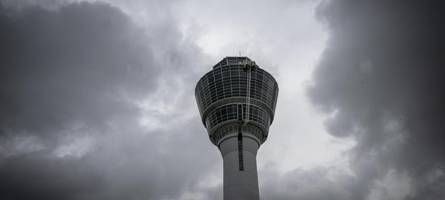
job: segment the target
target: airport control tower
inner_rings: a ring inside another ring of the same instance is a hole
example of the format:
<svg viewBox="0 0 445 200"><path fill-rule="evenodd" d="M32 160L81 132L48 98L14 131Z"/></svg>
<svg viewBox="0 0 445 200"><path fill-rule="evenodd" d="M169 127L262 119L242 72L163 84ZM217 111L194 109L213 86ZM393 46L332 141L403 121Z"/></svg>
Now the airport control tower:
<svg viewBox="0 0 445 200"><path fill-rule="evenodd" d="M223 157L224 183L224 200L259 200L259 195L256 160L257 151L262 143L267 139L269 127L273 121L278 92L278 85L275 79L267 72L256 65L253 61L246 57L226 57L214 66L212 70L203 76L199 81L195 89L195 95L202 121L208 132L211 142L218 147Z"/></svg>

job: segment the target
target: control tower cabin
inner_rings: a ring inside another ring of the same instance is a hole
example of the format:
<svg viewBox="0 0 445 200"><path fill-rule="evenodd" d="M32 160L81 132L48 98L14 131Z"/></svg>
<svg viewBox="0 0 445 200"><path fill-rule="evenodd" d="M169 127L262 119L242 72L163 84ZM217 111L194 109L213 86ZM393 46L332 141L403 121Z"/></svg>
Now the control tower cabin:
<svg viewBox="0 0 445 200"><path fill-rule="evenodd" d="M256 65L253 61L246 57L226 57L214 66L212 70L203 76L199 81L195 89L195 95L202 121L207 130L211 142L218 147L223 157L224 183L224 200L255 200L259 199L258 179L257 173L256 158L257 151L262 143L267 139L269 127L273 121L278 93L278 85L275 79L267 72Z"/></svg>

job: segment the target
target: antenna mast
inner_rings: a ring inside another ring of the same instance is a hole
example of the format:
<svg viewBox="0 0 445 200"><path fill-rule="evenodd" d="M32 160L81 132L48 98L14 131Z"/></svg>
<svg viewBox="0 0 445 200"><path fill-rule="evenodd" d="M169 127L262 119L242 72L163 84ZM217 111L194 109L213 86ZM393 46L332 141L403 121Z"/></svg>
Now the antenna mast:
<svg viewBox="0 0 445 200"><path fill-rule="evenodd" d="M243 121L244 121L244 124L247 124L249 120L250 114L250 110L251 92L251 73L254 69L255 71L256 64L255 62L247 60L245 60L243 64L244 64L244 70L246 70L247 76L247 85L246 90L247 88L246 95L246 114Z"/></svg>

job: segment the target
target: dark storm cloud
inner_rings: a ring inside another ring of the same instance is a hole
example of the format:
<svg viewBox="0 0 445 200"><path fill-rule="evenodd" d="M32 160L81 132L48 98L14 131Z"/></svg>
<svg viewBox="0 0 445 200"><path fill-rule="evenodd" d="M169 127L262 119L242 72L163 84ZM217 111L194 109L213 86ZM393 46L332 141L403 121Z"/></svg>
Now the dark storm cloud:
<svg viewBox="0 0 445 200"><path fill-rule="evenodd" d="M4 163L0 164L0 176L2 179L0 183L0 197L3 199L76 199L85 198L104 187L104 180L99 175L95 169L77 160L57 160L47 155L47 152L33 152L33 153L17 156L3 161Z"/></svg>
<svg viewBox="0 0 445 200"><path fill-rule="evenodd" d="M221 171L220 167L216 169L211 168L215 163L220 164L217 160L217 156L206 158L204 153L209 149L207 138L201 136L202 140L190 137L197 132L198 127L189 127L188 131L175 129L171 131L181 133L172 135L161 131L147 135L143 135L137 130L122 129L127 136L118 133L113 133L104 137L100 137L100 141L95 150L80 158L68 157L61 158L53 156L52 152L44 151L37 151L8 157L0 161L0 198L5 199L27 199L31 198L40 199L157 199L178 199L183 193L190 192L207 195L211 195L210 199L219 199L220 195L215 187L207 187L201 188L196 186L202 178L212 170ZM214 153L218 155L215 149Z"/></svg>
<svg viewBox="0 0 445 200"><path fill-rule="evenodd" d="M309 90L309 96L316 106L332 116L325 122L328 133L338 137L351 137L357 140L357 145L351 152L351 166L362 184L367 187L358 199L373 196L378 199L389 199L389 195L395 191L385 191L389 194L376 192L376 188L371 185L387 176L392 169L401 174L406 173L412 187L407 194L400 196L400 199L445 199L443 188L445 184L445 138L443 129L445 106L445 58L443 54L445 50L445 26L443 22L445 10L445 3L441 1L357 1L339 0L323 2L320 6L320 18L327 26L330 36L325 50L313 77L314 83ZM350 187L350 193L357 193ZM406 180L398 183L403 184Z"/></svg>
<svg viewBox="0 0 445 200"><path fill-rule="evenodd" d="M86 125L100 125L115 115L135 111L125 102L127 98L143 95L152 88L159 70L152 60L151 48L143 43L148 43L141 30L134 26L124 14L115 8L101 4L81 3L63 7L55 11L50 11L36 7L29 7L20 12L7 12L5 7L1 13L0 24L2 28L0 39L0 56L0 101L3 109L0 115L0 135L4 136L9 133L28 132L32 134L49 134L73 123L86 123Z"/></svg>
<svg viewBox="0 0 445 200"><path fill-rule="evenodd" d="M136 25L119 9L104 3L62 3L58 6L30 5L9 7L5 4L0 7L0 193L0 199L178 199L182 194L195 193L214 196L219 192L213 187L200 187L200 178L213 171L212 166L218 165L217 157L201 153L209 150L210 144L205 136L195 138L195 134L204 132L197 117L178 120L174 127L146 130L139 122L144 112L137 104L157 92L166 96L172 92L158 87L158 81L162 78L178 97L180 106L194 99L182 94L184 83L196 76L183 69L191 66L191 61L199 62L197 48L181 40L181 36L171 20L156 26L152 26L147 30ZM171 120L181 117L181 111L170 115L155 113L160 119ZM181 74L171 77L166 76L172 69ZM190 94L194 93L190 85Z"/></svg>

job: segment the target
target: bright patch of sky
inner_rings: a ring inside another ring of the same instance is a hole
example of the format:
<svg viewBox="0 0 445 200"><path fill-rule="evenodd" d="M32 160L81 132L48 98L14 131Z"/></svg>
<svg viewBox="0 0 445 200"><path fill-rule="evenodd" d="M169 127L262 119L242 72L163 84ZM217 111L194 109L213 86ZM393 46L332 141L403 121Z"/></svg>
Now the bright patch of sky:
<svg viewBox="0 0 445 200"><path fill-rule="evenodd" d="M280 90L275 118L270 130L270 136L260 149L258 156L258 164L260 168L265 165L272 162L283 172L297 168L309 168L321 165L348 165L340 159L343 153L355 144L352 140L336 139L326 133L322 124L324 116L320 114L315 110L306 97L305 91L313 70L323 49L328 35L315 17L315 9L318 1L308 1L277 3L270 1L206 1L192 0L175 7L180 14L178 18L184 35L194 39L199 47L216 62L226 56L247 56L253 59L262 67L274 75L278 82ZM251 5L255 5L254 9Z"/></svg>
<svg viewBox="0 0 445 200"><path fill-rule="evenodd" d="M148 27L152 25L150 18L159 18L158 22L166 21L178 23L183 40L195 43L208 58L209 63L203 63L209 66L196 66L203 74L211 69L211 65L228 56L248 56L277 79L280 89L275 118L270 130L269 138L261 147L258 156L259 171L266 165L272 164L279 169L281 173L297 168L307 169L318 166L337 166L349 171L345 152L353 147L356 143L351 139L343 139L335 138L326 133L323 126L323 119L327 117L316 111L307 98L305 91L311 80L311 74L318 61L324 48L328 33L316 18L316 7L320 1L283 1L279 3L272 1L241 1L193 0L176 2L167 8L158 8L161 4L134 0L129 2L112 1L134 18L137 23ZM176 86L170 90L164 90L154 99L148 99L140 104L144 112L141 124L152 129L162 129L165 124L162 119L166 117L181 117L173 112L178 106L168 106L170 97L176 97L175 92L181 86ZM197 105L188 105L186 110L194 112L198 115ZM188 98L193 99L190 104L195 103L192 91ZM186 114L181 111L184 118L189 118L191 114ZM169 14L174 13L174 19L168 19ZM207 137L204 126L202 137Z"/></svg>

